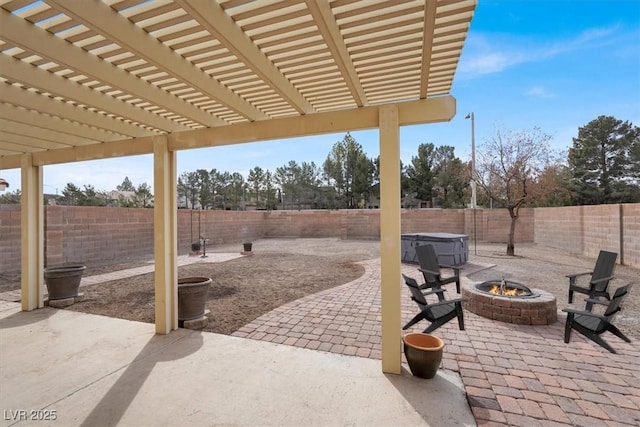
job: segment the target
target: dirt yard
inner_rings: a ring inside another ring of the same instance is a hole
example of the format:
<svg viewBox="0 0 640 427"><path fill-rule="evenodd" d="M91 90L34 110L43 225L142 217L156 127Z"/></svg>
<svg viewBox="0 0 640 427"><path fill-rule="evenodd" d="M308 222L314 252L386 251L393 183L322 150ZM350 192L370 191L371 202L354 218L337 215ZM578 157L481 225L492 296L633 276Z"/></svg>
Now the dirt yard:
<svg viewBox="0 0 640 427"><path fill-rule="evenodd" d="M208 331L229 334L256 318L285 303L354 280L363 273L363 268L356 262L379 257L379 241L343 241L335 239L263 239L253 243L253 255L221 263L200 263L179 268L179 277L196 276L212 277L213 282L208 295L207 308L211 311ZM504 256L505 244L479 244L477 249L470 243L470 263L475 261L495 266L475 273L470 272L471 263L464 267L470 279L475 282L504 277L520 282L530 287L546 290L556 296L558 309L566 308L568 280L565 275L591 269L596 260L531 244L517 244L515 257ZM80 288L86 300L71 307L72 310L147 322L154 322L154 301L153 274L148 274ZM610 285L611 290L628 283L635 284L624 304L624 309L615 321L628 336L640 339L640 270L618 264L615 272L616 278ZM148 264L148 260L127 260L126 263L88 267L85 276L89 276ZM19 288L19 274L0 277L0 292ZM240 252L240 244L206 248L208 253L223 253ZM574 302L580 303L582 295L578 295Z"/></svg>
<svg viewBox="0 0 640 427"><path fill-rule="evenodd" d="M210 312L208 325L204 331L229 334L258 317L283 304L314 293L352 281L363 274L364 268L355 262L377 257L378 242L347 242L337 245L333 239L279 240L262 240L254 244L253 255L219 263L199 263L178 268L178 277L201 276L213 278L213 282L208 293L207 308ZM153 273L133 277L80 288L86 299L68 308L72 310L146 322L154 322L154 296ZM207 252L231 252L240 248L235 246L208 247Z"/></svg>

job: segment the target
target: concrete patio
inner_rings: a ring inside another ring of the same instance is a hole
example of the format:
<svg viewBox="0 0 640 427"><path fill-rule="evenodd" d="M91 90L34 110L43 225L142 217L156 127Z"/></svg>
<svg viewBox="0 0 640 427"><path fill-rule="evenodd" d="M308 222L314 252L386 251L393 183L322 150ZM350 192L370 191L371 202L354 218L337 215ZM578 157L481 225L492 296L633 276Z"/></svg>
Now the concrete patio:
<svg viewBox="0 0 640 427"><path fill-rule="evenodd" d="M475 425L474 419L466 404L462 383L456 373L443 371L431 381L420 380L405 372L401 376L381 374L379 360L347 356L228 336L181 329L166 335L155 335L154 325L68 311L46 308L31 312L21 312L18 303L0 302L0 384L0 399L3 415L0 425L127 426L285 425L448 426Z"/></svg>
<svg viewBox="0 0 640 427"><path fill-rule="evenodd" d="M286 304L264 315L229 336L180 330L165 336L155 336L153 325L46 308L32 313L19 312L19 305L4 301L0 307L1 398L4 414L2 425L15 425L17 410L56 410L57 421L51 425L302 425L430 425L437 426L478 425L542 426L556 425L599 426L639 425L640 421L640 346L635 338L630 345L607 333L605 337L619 353L611 354L574 332L570 345L563 342L564 316L549 326L523 326L489 320L465 311L465 331L460 331L454 320L436 331L446 344L443 365L435 380L417 380L405 370L402 377L380 373L380 261L375 259L362 262L366 273L355 281ZM413 316L416 308L403 288L403 323ZM466 275L492 266L475 261L465 266ZM415 266L403 265L403 273L416 276ZM141 273L135 271L114 273L114 278ZM217 254L210 261L226 259L224 254ZM419 324L412 329L419 332L426 326ZM472 281L463 276L463 284Z"/></svg>

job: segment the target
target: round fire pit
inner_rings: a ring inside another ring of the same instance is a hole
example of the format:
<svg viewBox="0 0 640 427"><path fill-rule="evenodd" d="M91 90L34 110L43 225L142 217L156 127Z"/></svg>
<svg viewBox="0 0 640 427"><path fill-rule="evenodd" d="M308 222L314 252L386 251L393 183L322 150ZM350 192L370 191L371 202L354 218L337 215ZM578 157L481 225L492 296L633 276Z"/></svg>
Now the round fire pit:
<svg viewBox="0 0 640 427"><path fill-rule="evenodd" d="M526 286L520 283L512 281L505 281L491 280L482 283L476 284L475 288L481 292L484 293L497 296L501 296L511 298L535 298L541 296Z"/></svg>
<svg viewBox="0 0 640 427"><path fill-rule="evenodd" d="M557 321L557 309L555 296L545 291L538 289L531 289L517 282L507 281L503 284L501 280L492 280L482 283L463 286L462 292L463 300L463 306L466 310L486 318L510 323L528 325L547 325Z"/></svg>

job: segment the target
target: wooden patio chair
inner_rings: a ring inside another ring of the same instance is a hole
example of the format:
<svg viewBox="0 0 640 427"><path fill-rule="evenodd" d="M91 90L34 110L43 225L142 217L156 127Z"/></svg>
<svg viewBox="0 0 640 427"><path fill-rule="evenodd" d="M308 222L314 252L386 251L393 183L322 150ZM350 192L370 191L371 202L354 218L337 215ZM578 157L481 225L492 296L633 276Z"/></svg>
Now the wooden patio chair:
<svg viewBox="0 0 640 427"><path fill-rule="evenodd" d="M419 270L424 275L425 283L420 288L441 288L444 284L455 283L457 293L460 293L460 269L461 268L438 263L437 255L434 246L430 244L416 246L416 253L420 265ZM454 274L453 276L443 277L440 268L448 268L453 270Z"/></svg>
<svg viewBox="0 0 640 427"><path fill-rule="evenodd" d="M631 342L612 322L615 316L622 308L622 302L627 295L632 284L628 284L617 289L612 299L607 304L599 299L591 299L592 304L597 304L608 305L603 315L586 310L583 311L570 308L563 309L567 314L567 318L565 326L565 331L564 342L569 344L572 329L574 329L588 338L606 349L612 353L617 353L606 341L599 336L604 332L608 331L627 342Z"/></svg>
<svg viewBox="0 0 640 427"><path fill-rule="evenodd" d="M596 261L593 271L572 274L565 276L569 278L569 290L568 301L571 305L573 301L573 296L574 292L585 294L589 296L586 307L587 310L591 310L593 303L591 300L603 297L609 300L610 296L607 290L610 281L614 278L613 274L617 258L617 253L601 250ZM589 287L579 286L577 282L578 277L591 275L588 286Z"/></svg>
<svg viewBox="0 0 640 427"><path fill-rule="evenodd" d="M412 295L411 299L418 305L421 311L403 327L403 331L422 320L426 320L432 323L422 332L429 333L435 330L449 321L457 317L460 330L464 330L464 322L461 298L450 300L442 299L435 303L428 303L424 296L432 294L444 294L445 290L440 288L433 289L429 291L422 291L416 280L407 276L402 274L406 284L409 288Z"/></svg>

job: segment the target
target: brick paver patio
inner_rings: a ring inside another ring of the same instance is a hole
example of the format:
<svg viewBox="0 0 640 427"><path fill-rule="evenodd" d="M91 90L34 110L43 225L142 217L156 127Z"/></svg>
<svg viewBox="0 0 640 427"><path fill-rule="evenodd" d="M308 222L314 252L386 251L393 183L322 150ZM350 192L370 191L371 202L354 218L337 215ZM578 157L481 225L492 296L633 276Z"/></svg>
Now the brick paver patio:
<svg viewBox="0 0 640 427"><path fill-rule="evenodd" d="M609 334L610 341L619 354L612 354L574 332L570 344L563 343L565 316L559 314L559 322L546 326L526 326L493 321L465 311L465 331L460 331L455 320L435 331L446 342L442 367L459 373L464 384L470 406L479 425L506 426L635 426L640 425L640 346L635 342L628 344ZM260 317L237 331L232 335L342 354L380 359L380 278L379 259L360 263L365 267L365 274L355 281L286 304ZM402 314L404 325L418 310L403 285L402 296ZM415 277L416 267L403 265L403 272ZM427 326L422 321L411 330L420 331ZM449 286L448 299L454 298L456 288Z"/></svg>

